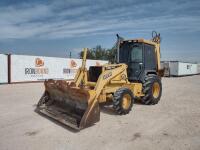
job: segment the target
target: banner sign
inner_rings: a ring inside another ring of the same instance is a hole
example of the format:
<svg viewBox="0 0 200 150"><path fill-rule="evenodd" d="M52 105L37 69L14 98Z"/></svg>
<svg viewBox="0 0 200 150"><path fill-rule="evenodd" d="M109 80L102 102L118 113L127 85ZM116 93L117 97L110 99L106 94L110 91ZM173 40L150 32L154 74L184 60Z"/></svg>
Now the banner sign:
<svg viewBox="0 0 200 150"><path fill-rule="evenodd" d="M72 79L74 78L78 68L81 66L83 60L79 59L60 58L52 57L35 56L15 55L11 55L10 63L11 73L11 83L14 82L21 82L38 81L42 81L48 79L53 79L57 80L66 79ZM108 61L92 60L86 60L86 66L88 70L90 65L91 66L102 65L104 64L109 62Z"/></svg>

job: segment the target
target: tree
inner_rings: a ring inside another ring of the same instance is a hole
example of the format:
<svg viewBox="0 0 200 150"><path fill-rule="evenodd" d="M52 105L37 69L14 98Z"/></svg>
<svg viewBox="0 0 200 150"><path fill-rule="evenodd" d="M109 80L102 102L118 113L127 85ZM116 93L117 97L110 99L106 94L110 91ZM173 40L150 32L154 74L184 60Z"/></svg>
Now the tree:
<svg viewBox="0 0 200 150"><path fill-rule="evenodd" d="M93 53L91 49L90 48L87 52L87 59L95 59L94 52ZM82 51L79 53L79 56L82 60L83 56L83 51Z"/></svg>
<svg viewBox="0 0 200 150"><path fill-rule="evenodd" d="M104 60L108 60L110 59L112 54L115 54L111 52L110 53L110 49L106 49L101 47L101 45L98 45L94 48L92 48L87 51L87 58L89 59ZM79 55L81 59L83 56L83 52L80 52Z"/></svg>
<svg viewBox="0 0 200 150"><path fill-rule="evenodd" d="M107 49L107 60L109 60L109 62L114 63L116 62L116 57L117 49L114 47L110 49Z"/></svg>
<svg viewBox="0 0 200 150"><path fill-rule="evenodd" d="M114 47L110 49L106 49L101 47L101 45L97 45L96 47L92 48L87 51L87 59L103 60L107 60L112 63L114 63L116 59L116 48ZM79 53L79 57L82 58L83 56L83 51Z"/></svg>
<svg viewBox="0 0 200 150"><path fill-rule="evenodd" d="M117 49L120 43L120 42L124 40L125 39L117 34L116 37L117 35L117 39L114 45L111 49L106 49L101 47L101 45L98 45L94 48L88 50L87 57L89 59L94 59L107 60L112 63L116 63L117 57L116 58L117 54ZM81 59L83 55L83 52L80 52L79 55Z"/></svg>

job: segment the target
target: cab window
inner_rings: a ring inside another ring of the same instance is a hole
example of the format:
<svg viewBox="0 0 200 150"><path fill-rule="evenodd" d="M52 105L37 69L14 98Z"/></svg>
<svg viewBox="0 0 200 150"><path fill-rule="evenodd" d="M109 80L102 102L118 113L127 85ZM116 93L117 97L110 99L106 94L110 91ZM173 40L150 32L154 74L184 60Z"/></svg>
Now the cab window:
<svg viewBox="0 0 200 150"><path fill-rule="evenodd" d="M143 57L142 46L141 44L139 45L133 45L131 49L130 56L130 62L142 62L143 61Z"/></svg>

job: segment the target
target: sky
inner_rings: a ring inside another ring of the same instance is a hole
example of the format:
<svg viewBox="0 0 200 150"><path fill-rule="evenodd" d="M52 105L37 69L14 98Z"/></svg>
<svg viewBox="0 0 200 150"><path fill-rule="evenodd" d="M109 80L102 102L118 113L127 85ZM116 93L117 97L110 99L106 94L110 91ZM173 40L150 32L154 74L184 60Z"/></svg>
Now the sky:
<svg viewBox="0 0 200 150"><path fill-rule="evenodd" d="M151 32L154 30L160 33L162 38L161 47L161 60L174 60L196 62L200 62L200 50L199 46L200 34L200 0L150 0L67 0L13 0L0 0L0 53L6 53L30 55L65 57L69 57L69 52L71 51L73 57L78 57L78 54L84 46L90 48L100 45L105 48L111 48L115 42L117 33L126 39L133 38L140 38L151 39Z"/></svg>

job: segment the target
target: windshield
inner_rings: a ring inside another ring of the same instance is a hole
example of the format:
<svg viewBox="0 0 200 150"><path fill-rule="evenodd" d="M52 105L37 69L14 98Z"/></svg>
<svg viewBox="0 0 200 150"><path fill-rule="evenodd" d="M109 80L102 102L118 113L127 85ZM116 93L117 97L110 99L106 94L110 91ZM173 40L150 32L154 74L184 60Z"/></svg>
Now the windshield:
<svg viewBox="0 0 200 150"><path fill-rule="evenodd" d="M120 45L119 57L119 61L120 63L135 62L141 62L143 61L143 57L142 54L143 56L142 47L143 47L142 43L134 43L124 42L124 43Z"/></svg>

